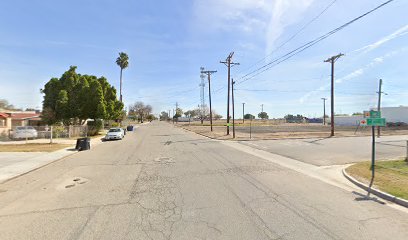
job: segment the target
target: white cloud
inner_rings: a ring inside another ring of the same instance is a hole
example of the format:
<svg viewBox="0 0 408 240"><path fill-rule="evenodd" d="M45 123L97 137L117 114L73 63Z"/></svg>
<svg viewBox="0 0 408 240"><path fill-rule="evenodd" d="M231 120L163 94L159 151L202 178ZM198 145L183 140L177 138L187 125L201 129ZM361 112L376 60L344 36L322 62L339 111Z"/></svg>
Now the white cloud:
<svg viewBox="0 0 408 240"><path fill-rule="evenodd" d="M395 55L408 50L408 48L402 48L397 50L391 51L382 56L372 59L369 63L362 67L355 70L348 74L343 77L336 79L336 83L340 84L347 81L351 80L363 75L366 71L378 65L383 63L386 58L389 58L395 56ZM324 90L326 90L330 87L330 83L320 87L316 90L307 93L299 99L299 103L303 103L309 98Z"/></svg>
<svg viewBox="0 0 408 240"><path fill-rule="evenodd" d="M210 0L204 1L196 0L194 3L194 13L200 25L204 26L209 30L231 30L233 31L238 30L244 32L252 32L265 29L268 18L268 10L274 0Z"/></svg>
<svg viewBox="0 0 408 240"><path fill-rule="evenodd" d="M312 4L315 0L275 0L273 6L271 16L267 29L266 39L267 45L266 52L269 53L272 51L275 46L276 41L280 38L284 31L286 27L295 23L298 22L301 17L304 13Z"/></svg>
<svg viewBox="0 0 408 240"><path fill-rule="evenodd" d="M390 34L371 44L365 46L356 50L352 51L351 53L362 51L364 52L362 53L366 53L373 50L390 41L394 39L402 36L406 34L408 34L408 24L407 24L396 31Z"/></svg>

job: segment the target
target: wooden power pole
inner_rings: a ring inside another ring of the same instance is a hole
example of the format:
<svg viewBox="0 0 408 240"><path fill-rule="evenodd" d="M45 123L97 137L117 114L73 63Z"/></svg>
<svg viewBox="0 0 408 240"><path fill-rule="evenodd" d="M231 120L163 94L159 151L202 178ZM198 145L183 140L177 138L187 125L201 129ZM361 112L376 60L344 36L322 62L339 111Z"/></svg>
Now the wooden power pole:
<svg viewBox="0 0 408 240"><path fill-rule="evenodd" d="M213 131L213 127L212 118L213 120L212 114L211 91L211 76L212 74L218 72L216 71L206 71L202 70L201 72L202 74L206 74L208 78L209 95L209 102L210 118L210 127L211 131Z"/></svg>
<svg viewBox="0 0 408 240"><path fill-rule="evenodd" d="M333 56L324 61L324 62L328 62L331 63L331 136L334 136L334 63L341 57L345 55L343 54L340 53L340 54Z"/></svg>
<svg viewBox="0 0 408 240"><path fill-rule="evenodd" d="M239 65L239 63L236 63L232 62L232 58L234 54L234 52L231 52L225 61L220 61L220 63L222 63L226 65L228 69L228 86L227 110L227 135L229 135L229 131L230 113L230 92L231 82L230 78L231 76L230 72L231 66L235 65Z"/></svg>

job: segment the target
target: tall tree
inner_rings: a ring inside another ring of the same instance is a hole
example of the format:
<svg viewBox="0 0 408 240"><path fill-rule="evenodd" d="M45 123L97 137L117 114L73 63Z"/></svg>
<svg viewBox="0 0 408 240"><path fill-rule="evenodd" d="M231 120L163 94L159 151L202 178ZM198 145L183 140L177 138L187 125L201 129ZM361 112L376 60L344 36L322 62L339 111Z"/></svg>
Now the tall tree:
<svg viewBox="0 0 408 240"><path fill-rule="evenodd" d="M150 115L152 112L152 106L150 105L145 105L143 102L139 101L129 106L129 116L134 116L138 118L140 122L143 122L146 117Z"/></svg>
<svg viewBox="0 0 408 240"><path fill-rule="evenodd" d="M165 121L163 120L168 120L169 118L169 116L167 112L166 111L162 111L160 115L160 120Z"/></svg>
<svg viewBox="0 0 408 240"><path fill-rule="evenodd" d="M49 124L53 124L59 122L66 124L81 124L87 119L94 119L117 120L121 116L124 104L117 100L115 88L108 83L105 77L98 78L91 75L83 75L76 73L76 66L71 66L69 70L64 73L60 78L52 78L44 87L40 92L44 94L42 118Z"/></svg>
<svg viewBox="0 0 408 240"><path fill-rule="evenodd" d="M129 63L128 61L129 59L127 54L123 52L121 52L120 51L119 56L116 60L117 65L120 67L120 102L122 102L122 73L123 69L127 68Z"/></svg>
<svg viewBox="0 0 408 240"><path fill-rule="evenodd" d="M269 119L269 117L267 113L265 112L260 112L258 115L258 117L262 119L262 120L267 119Z"/></svg>

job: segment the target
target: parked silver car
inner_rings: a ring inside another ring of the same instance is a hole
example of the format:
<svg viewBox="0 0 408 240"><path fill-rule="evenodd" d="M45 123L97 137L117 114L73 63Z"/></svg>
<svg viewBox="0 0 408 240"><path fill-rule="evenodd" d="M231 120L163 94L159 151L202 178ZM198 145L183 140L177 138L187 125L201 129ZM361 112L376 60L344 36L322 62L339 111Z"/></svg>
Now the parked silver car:
<svg viewBox="0 0 408 240"><path fill-rule="evenodd" d="M20 127L16 127L13 134L13 138L16 139L34 138L36 138L38 137L38 133L37 130L30 126L18 126Z"/></svg>
<svg viewBox="0 0 408 240"><path fill-rule="evenodd" d="M124 130L121 128L110 128L104 139L105 140L118 140L116 139L122 140L124 137Z"/></svg>

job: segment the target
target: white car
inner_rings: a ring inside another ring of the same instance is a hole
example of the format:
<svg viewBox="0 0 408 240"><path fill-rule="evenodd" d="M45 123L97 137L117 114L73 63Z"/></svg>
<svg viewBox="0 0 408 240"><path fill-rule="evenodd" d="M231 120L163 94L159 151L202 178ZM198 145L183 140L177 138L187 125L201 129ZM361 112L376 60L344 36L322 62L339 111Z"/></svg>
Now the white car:
<svg viewBox="0 0 408 240"><path fill-rule="evenodd" d="M36 138L38 137L38 132L33 127L29 126L18 126L20 127L16 127L13 134L13 138L16 139Z"/></svg>
<svg viewBox="0 0 408 240"><path fill-rule="evenodd" d="M121 128L110 128L108 132L105 137L105 140L119 140L117 139L122 140L124 137L124 130Z"/></svg>

